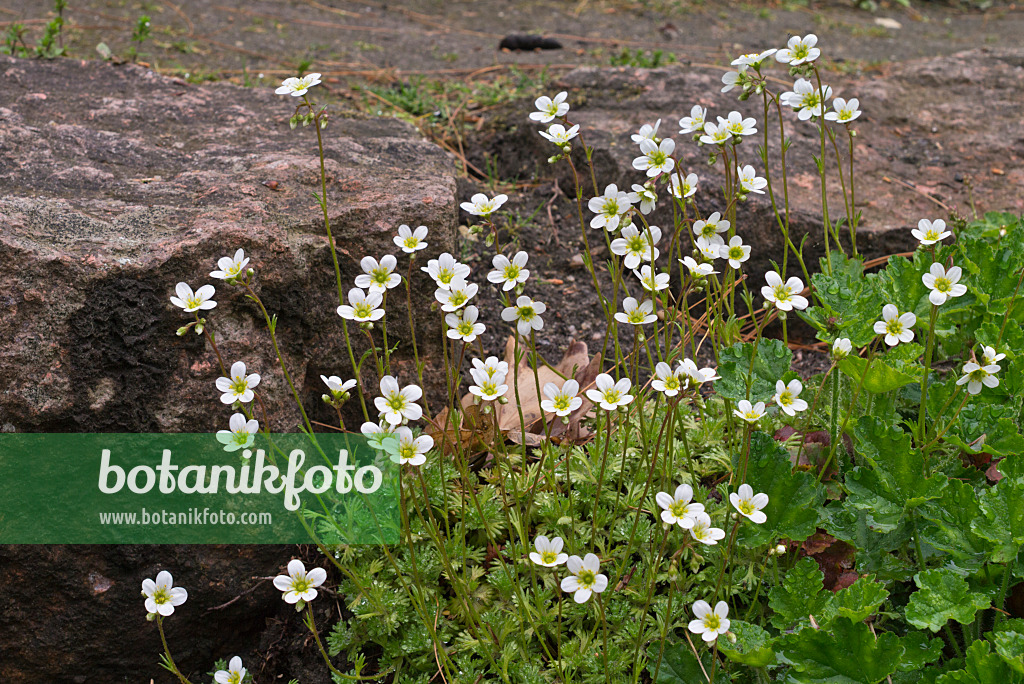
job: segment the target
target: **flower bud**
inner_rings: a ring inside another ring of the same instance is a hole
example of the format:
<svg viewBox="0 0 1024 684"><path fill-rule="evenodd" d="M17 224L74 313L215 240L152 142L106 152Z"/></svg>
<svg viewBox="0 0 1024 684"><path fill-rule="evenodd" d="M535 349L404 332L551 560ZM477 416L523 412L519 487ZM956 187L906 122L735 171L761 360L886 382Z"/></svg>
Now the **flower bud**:
<svg viewBox="0 0 1024 684"><path fill-rule="evenodd" d="M151 622L157 619L157 613L147 613L146 618L146 620Z"/></svg>
<svg viewBox="0 0 1024 684"><path fill-rule="evenodd" d="M177 329L176 334L178 337L183 336L188 330L191 326L193 324L189 324L189 325L184 326Z"/></svg>
<svg viewBox="0 0 1024 684"><path fill-rule="evenodd" d="M786 553L787 549L786 545L780 544L775 547L775 551L776 555L782 555Z"/></svg>
<svg viewBox="0 0 1024 684"><path fill-rule="evenodd" d="M737 638L735 634L733 632L729 631L725 635L727 639L731 644L735 644L737 642Z"/></svg>

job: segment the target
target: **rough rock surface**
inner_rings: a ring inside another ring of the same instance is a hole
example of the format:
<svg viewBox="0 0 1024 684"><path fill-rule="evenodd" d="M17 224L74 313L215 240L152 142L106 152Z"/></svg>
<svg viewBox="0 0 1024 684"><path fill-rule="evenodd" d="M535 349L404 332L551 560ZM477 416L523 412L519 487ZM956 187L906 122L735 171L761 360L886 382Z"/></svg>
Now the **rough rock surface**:
<svg viewBox="0 0 1024 684"><path fill-rule="evenodd" d="M312 418L334 422L322 402L320 374L353 377L344 344L334 275L321 213L312 194L320 189L315 130L288 128L295 100L267 91L226 86L198 87L136 67L73 60L31 61L0 57L0 102L0 340L0 427L22 431L208 431L223 427L229 415L213 385L221 370L198 334L174 335L190 317L169 303L176 282L216 284L218 307L208 314L226 364L241 360L263 376L263 393L273 429L293 432L299 419L259 310L241 291L209 277L219 258L243 247L257 273L257 289L271 314L279 315L277 332L287 367ZM330 212L346 294L364 256L397 251L391 239L400 223L430 227L429 247L416 262L454 249L456 210L454 170L446 154L397 119L333 119L325 132ZM439 317L429 311L433 288L417 267L413 276L414 309L421 355L441 366ZM415 379L404 287L388 298L390 343L400 342L397 365L403 381ZM358 357L368 342L352 325Z"/></svg>

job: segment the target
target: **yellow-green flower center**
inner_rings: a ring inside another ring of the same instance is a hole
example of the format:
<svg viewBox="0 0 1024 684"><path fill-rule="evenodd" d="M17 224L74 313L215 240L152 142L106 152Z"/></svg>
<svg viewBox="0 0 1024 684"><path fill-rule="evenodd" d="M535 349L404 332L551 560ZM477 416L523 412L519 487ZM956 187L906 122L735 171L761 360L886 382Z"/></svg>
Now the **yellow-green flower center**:
<svg viewBox="0 0 1024 684"><path fill-rule="evenodd" d="M946 293L950 291L952 287L950 280L944 277L940 277L935 279L935 285L934 289L940 292Z"/></svg>
<svg viewBox="0 0 1024 684"><path fill-rule="evenodd" d="M778 397L778 401L781 405L786 406L792 405L794 401L794 398L790 391L787 390L780 393Z"/></svg>
<svg viewBox="0 0 1024 684"><path fill-rule="evenodd" d="M604 391L603 394L605 402L612 404L617 403L621 395L619 391L613 388Z"/></svg>
<svg viewBox="0 0 1024 684"><path fill-rule="evenodd" d="M390 278L390 271L384 268L377 268L372 271L370 275L371 277L371 282L376 285L382 286L386 286Z"/></svg>
<svg viewBox="0 0 1024 684"><path fill-rule="evenodd" d="M813 91L803 95L801 101L802 108L809 109L813 109L819 106L820 102L820 95L818 91Z"/></svg>
<svg viewBox="0 0 1024 684"><path fill-rule="evenodd" d="M292 578L292 590L300 594L303 594L308 591L311 587L309 580L304 576Z"/></svg>
<svg viewBox="0 0 1024 684"><path fill-rule="evenodd" d="M670 513L677 518L683 518L686 514L689 506L687 502L679 501L675 501L669 508Z"/></svg>
<svg viewBox="0 0 1024 684"><path fill-rule="evenodd" d="M571 406L572 398L565 394L558 394L553 400L553 406L558 411L568 410Z"/></svg>
<svg viewBox="0 0 1024 684"><path fill-rule="evenodd" d="M592 587L596 580L596 576L594 572L585 568L582 568L577 576L578 581L581 587L588 589Z"/></svg>
<svg viewBox="0 0 1024 684"><path fill-rule="evenodd" d="M615 216L619 214L619 207L618 203L616 199L606 199L602 207L602 213L610 217Z"/></svg>
<svg viewBox="0 0 1024 684"><path fill-rule="evenodd" d="M806 59L809 55L809 48L806 44L802 43L798 43L796 47L792 49L791 53L794 61L799 60Z"/></svg>
<svg viewBox="0 0 1024 684"><path fill-rule="evenodd" d="M548 564L553 564L557 559L557 555L554 551L548 550L540 553L543 563Z"/></svg>
<svg viewBox="0 0 1024 684"><path fill-rule="evenodd" d="M520 275L521 269L518 265L514 264L510 264L504 268L503 273L503 278L507 281L513 281L517 280Z"/></svg>
<svg viewBox="0 0 1024 684"><path fill-rule="evenodd" d="M449 285L455 275L453 270L445 268L446 269L439 269L436 277L437 281L445 285Z"/></svg>
<svg viewBox="0 0 1024 684"><path fill-rule="evenodd" d="M925 240L936 241L940 239L940 233L933 229L929 229L925 234Z"/></svg>
<svg viewBox="0 0 1024 684"><path fill-rule="evenodd" d="M457 290L451 292L449 299L449 303L453 306L458 307L465 303L468 299L465 293L461 290Z"/></svg>
<svg viewBox="0 0 1024 684"><path fill-rule="evenodd" d="M534 308L530 305L526 305L517 307L517 316L519 320L526 321L531 321L536 315Z"/></svg>
<svg viewBox="0 0 1024 684"><path fill-rule="evenodd" d="M904 331L904 326L897 317L886 322L886 332L891 335L898 336Z"/></svg>
<svg viewBox="0 0 1024 684"><path fill-rule="evenodd" d="M457 327L457 332L462 336L468 336L474 334L474 324L471 322L463 320L465 321L461 321Z"/></svg>
<svg viewBox="0 0 1024 684"><path fill-rule="evenodd" d="M413 249L418 246L419 242L418 238L414 236L409 236L404 239L403 243L406 248Z"/></svg>
<svg viewBox="0 0 1024 684"><path fill-rule="evenodd" d="M667 162L667 155L659 149L657 149L647 154L651 167L661 167Z"/></svg>
<svg viewBox="0 0 1024 684"><path fill-rule="evenodd" d="M645 312L639 308L637 308L632 311L628 313L628 323L636 325L643 324L645 321Z"/></svg>
<svg viewBox="0 0 1024 684"><path fill-rule="evenodd" d="M171 596L169 590L163 587L158 587L151 597L156 605L163 605L171 602Z"/></svg>
<svg viewBox="0 0 1024 684"><path fill-rule="evenodd" d="M738 510L743 514L747 516L751 515L756 509L751 500L747 499L739 500L738 506Z"/></svg>
<svg viewBox="0 0 1024 684"><path fill-rule="evenodd" d="M387 406L394 411L399 412L405 408L406 404L405 398L400 394L395 394L387 399Z"/></svg>
<svg viewBox="0 0 1024 684"><path fill-rule="evenodd" d="M791 294L789 290L784 283L773 287L773 293L777 302L786 302L790 300Z"/></svg>
<svg viewBox="0 0 1024 684"><path fill-rule="evenodd" d="M188 308L197 308L201 306L204 302L202 298L195 296L191 296L186 299L186 303Z"/></svg>
<svg viewBox="0 0 1024 684"><path fill-rule="evenodd" d="M716 631L721 627L721 620L718 615L712 612L704 616L703 621L704 626L709 630Z"/></svg>
<svg viewBox="0 0 1024 684"><path fill-rule="evenodd" d="M365 319L370 318L373 312L374 308L364 301L354 305L353 308L355 318L360 319Z"/></svg>

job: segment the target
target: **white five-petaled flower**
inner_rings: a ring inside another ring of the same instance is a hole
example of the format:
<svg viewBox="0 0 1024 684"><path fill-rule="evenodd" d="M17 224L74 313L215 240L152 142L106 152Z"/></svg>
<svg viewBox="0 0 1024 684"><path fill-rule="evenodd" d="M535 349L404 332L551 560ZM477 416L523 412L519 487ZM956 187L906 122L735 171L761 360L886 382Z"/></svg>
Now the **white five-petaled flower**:
<svg viewBox="0 0 1024 684"><path fill-rule="evenodd" d="M678 174L672 174L670 184L670 191L677 199L684 199L693 196L696 192L698 181L698 176L694 173L690 173L684 177L681 182Z"/></svg>
<svg viewBox="0 0 1024 684"><path fill-rule="evenodd" d="M567 567L572 574L561 581L561 589L565 592L570 592L574 594L574 601L581 604L587 601L593 593L601 593L608 587L608 578L603 574L599 573L600 565L599 559L594 553L589 553L583 558L574 555L569 557L567 561Z"/></svg>
<svg viewBox="0 0 1024 684"><path fill-rule="evenodd" d="M1006 357L1006 354L1002 353L997 353L995 348L990 346L983 346L981 356L982 365L988 365L995 364Z"/></svg>
<svg viewBox="0 0 1024 684"><path fill-rule="evenodd" d="M308 602L316 598L318 594L316 587L320 586L327 578L327 572L322 568L318 567L312 569L307 573L304 565L300 559L292 559L287 566L287 575L276 576L273 581L274 586L283 593L283 599L290 604L295 604L299 601Z"/></svg>
<svg viewBox="0 0 1024 684"><path fill-rule="evenodd" d="M930 266L930 272L922 275L922 282L930 290L929 301L934 305L939 306L943 304L950 298L958 297L967 293L967 287L959 283L962 273L961 267L954 266L946 270L941 263L935 262Z"/></svg>
<svg viewBox="0 0 1024 684"><path fill-rule="evenodd" d="M821 117L825 104L832 94L832 90L830 86L823 84L820 89L808 80L800 77L794 84L794 90L782 94L780 100L783 105L789 106L797 111L799 120L808 120L813 117Z"/></svg>
<svg viewBox="0 0 1024 684"><path fill-rule="evenodd" d="M787 47L775 53L776 59L780 62L795 66L816 60L820 54L820 49L816 47L818 37L814 34L808 34L802 38L798 36L793 36L788 40Z"/></svg>
<svg viewBox="0 0 1024 684"><path fill-rule="evenodd" d="M739 401L736 408L733 413L739 418L749 423L756 423L764 416L766 407L764 402L758 402L752 406L750 401L745 399Z"/></svg>
<svg viewBox="0 0 1024 684"><path fill-rule="evenodd" d="M885 334L884 342L890 346L897 346L900 342L909 343L914 339L913 327L917 321L916 315L911 312L900 314L896 306L891 304L886 304L882 311L882 319L874 323L873 329L876 334Z"/></svg>
<svg viewBox="0 0 1024 684"><path fill-rule="evenodd" d="M705 277L712 274L717 273L714 268L712 263L699 263L692 257L686 256L680 260L694 276L701 277Z"/></svg>
<svg viewBox="0 0 1024 684"><path fill-rule="evenodd" d="M731 61L731 65L736 66L745 65L758 68L764 60L778 52L776 48L772 48L759 53L750 53L744 54Z"/></svg>
<svg viewBox="0 0 1024 684"><path fill-rule="evenodd" d="M170 298L171 303L189 313L201 310L207 310L215 308L218 302L211 300L215 293L215 288L211 285L204 285L194 292L190 286L183 282L179 282L175 289L176 295Z"/></svg>
<svg viewBox="0 0 1024 684"><path fill-rule="evenodd" d="M465 343L473 343L485 330L485 324L478 322L479 312L476 306L470 305L458 312L448 313L445 317L445 322L448 327L446 334L448 338L455 340L461 340Z"/></svg>
<svg viewBox="0 0 1024 684"><path fill-rule="evenodd" d="M538 535L535 540L535 547L536 551L530 552L529 556L532 562L543 567L555 567L567 562L569 555L562 553L563 541L561 537L555 537L550 539L543 535Z"/></svg>
<svg viewBox="0 0 1024 684"><path fill-rule="evenodd" d="M680 129L679 133L684 135L696 132L702 131L706 122L707 110L699 105L695 105L691 108L690 116L682 117L679 121Z"/></svg>
<svg viewBox="0 0 1024 684"><path fill-rule="evenodd" d="M734 71L729 71L724 74L721 79L723 86L720 92L726 93L738 86L742 86L749 81L749 77L746 75L747 65L738 65L738 69Z"/></svg>
<svg viewBox="0 0 1024 684"><path fill-rule="evenodd" d="M428 228L422 225L413 230L406 224L399 225L398 235L394 237L394 243L404 252L408 254L412 254L427 247L427 243L424 241L428 233Z"/></svg>
<svg viewBox="0 0 1024 684"><path fill-rule="evenodd" d="M755 494L751 486L745 483L738 486L738 491L730 494L729 498L732 505L740 514L748 518L753 522L757 524L763 524L768 519L762 510L769 502L769 497L763 493L759 493Z"/></svg>
<svg viewBox="0 0 1024 684"><path fill-rule="evenodd" d="M340 395L348 392L357 385L357 379L351 379L344 381L338 376L330 376L320 375L321 379L332 393Z"/></svg>
<svg viewBox="0 0 1024 684"><path fill-rule="evenodd" d="M532 331L543 329L543 320L541 316L546 310L546 303L533 301L530 297L524 295L517 298L515 306L506 307L502 312L500 317L507 322L516 321L517 332L524 337L529 337Z"/></svg>
<svg viewBox="0 0 1024 684"><path fill-rule="evenodd" d="M833 109L825 114L825 119L844 124L849 124L860 116L859 101L856 97L846 101L844 98L836 97L833 101L832 105Z"/></svg>
<svg viewBox="0 0 1024 684"><path fill-rule="evenodd" d="M396 434L396 427L384 421L376 423L372 422L364 422L361 426L360 431L363 436L367 438L367 444L372 448L379 451L384 451L387 447L389 442L388 437L394 439Z"/></svg>
<svg viewBox="0 0 1024 684"><path fill-rule="evenodd" d="M453 280L467 280L470 274L470 269L467 265L457 262L450 253L444 252L438 258L429 260L427 266L419 269L429 275L441 289L450 289L450 285Z"/></svg>
<svg viewBox="0 0 1024 684"><path fill-rule="evenodd" d="M418 420L422 415L422 408L416 403L422 395L422 389L416 385L409 385L403 388L399 387L398 381L394 376L386 375L380 381L381 396L374 399L375 406L385 421L391 425L398 425L407 420Z"/></svg>
<svg viewBox="0 0 1024 684"><path fill-rule="evenodd" d="M762 287L761 292L763 297L774 304L780 311L802 310L807 308L808 300L799 294L803 291L804 286L802 280L794 276L784 282L779 274L774 271L768 271L765 276L767 285Z"/></svg>
<svg viewBox="0 0 1024 684"><path fill-rule="evenodd" d="M237 402L248 403L255 397L252 389L259 385L262 376L255 373L246 376L246 366L244 362L238 360L230 367L230 377L221 377L216 380L216 387L222 394L221 399L222 403L229 405Z"/></svg>
<svg viewBox="0 0 1024 684"><path fill-rule="evenodd" d="M211 271L210 276L216 278L226 280L238 277L251 259L245 257L243 249L239 248L235 253L233 257L223 257L218 260L218 270Z"/></svg>
<svg viewBox="0 0 1024 684"><path fill-rule="evenodd" d="M658 119L654 124L643 124L637 133L631 135L631 140L635 143L640 144L645 140L658 141L657 133L662 119Z"/></svg>
<svg viewBox="0 0 1024 684"><path fill-rule="evenodd" d="M744 192L749 193L764 194L764 189L767 185L767 179L757 176L755 168L751 165L746 165L740 168L739 177L740 185Z"/></svg>
<svg viewBox="0 0 1024 684"><path fill-rule="evenodd" d="M691 536L697 541L706 545L716 545L719 541L725 537L725 531L720 528L712 527L710 516L705 512L693 514L694 525L690 529Z"/></svg>
<svg viewBox="0 0 1024 684"><path fill-rule="evenodd" d="M682 365L674 369L667 363L663 362L659 362L656 366L655 371L655 376L652 380L651 384L653 388L669 397L676 396L683 388L684 382L680 375Z"/></svg>
<svg viewBox="0 0 1024 684"><path fill-rule="evenodd" d="M807 402L799 397L803 389L802 383L797 379L793 379L787 384L779 379L776 384L776 393L773 398L776 403L781 409L785 413L790 416L794 416L798 412L802 412L808 408Z"/></svg>
<svg viewBox="0 0 1024 684"><path fill-rule="evenodd" d="M354 282L356 287L366 289L371 293L377 292L382 293L397 286L401 283L401 276L394 272L397 265L397 260L393 255L387 254L379 262L372 257L366 256L360 262L363 273L357 276Z"/></svg>
<svg viewBox="0 0 1024 684"><path fill-rule="evenodd" d="M447 288L441 287L435 290L435 298L442 306L442 311L449 312L454 312L466 305L478 292L479 286L475 283L469 283L463 279L458 278L450 281Z"/></svg>
<svg viewBox="0 0 1024 684"><path fill-rule="evenodd" d="M318 73L310 73L300 77L293 77L285 79L280 86L276 89L275 93L279 95L290 95L296 97L300 97L306 93L309 89L321 83L320 76L322 75Z"/></svg>
<svg viewBox="0 0 1024 684"><path fill-rule="evenodd" d="M980 393L983 386L991 388L998 386L999 381L995 374L999 371L1001 367L995 364L980 365L974 362L967 362L963 368L963 375L957 380L956 385L962 385L967 384L967 390L972 396Z"/></svg>
<svg viewBox="0 0 1024 684"><path fill-rule="evenodd" d="M216 439L224 445L224 451L232 452L252 446L254 439L254 435L259 431L259 423L256 419L247 420L245 415L241 413L234 413L229 420L229 430L219 430L216 434Z"/></svg>
<svg viewBox="0 0 1024 684"><path fill-rule="evenodd" d="M699 220L695 221L692 228L694 235L698 238L702 238L707 242L716 246L717 253L717 247L726 244L720 234L730 231L730 221L721 218L721 213L717 211L708 216L706 220Z"/></svg>
<svg viewBox="0 0 1024 684"><path fill-rule="evenodd" d="M642 156L635 158L632 164L635 169L645 171L647 176L652 178L663 173L669 173L675 168L675 162L671 155L675 152L675 141L669 137L656 144L652 139L643 139L639 145Z"/></svg>
<svg viewBox="0 0 1024 684"><path fill-rule="evenodd" d="M685 358L680 361L678 373L687 376L691 382L697 385L716 380L720 378L715 369L710 367L699 369L694 361L689 358Z"/></svg>
<svg viewBox="0 0 1024 684"><path fill-rule="evenodd" d="M378 292L372 291L368 293L357 287L349 290L348 297L349 304L338 306L337 313L343 318L360 322L368 322L377 320L385 316L385 311L379 308L382 302L382 295Z"/></svg>
<svg viewBox="0 0 1024 684"><path fill-rule="evenodd" d="M406 426L398 426L394 433L398 439L398 443L391 455L392 461L403 465L408 464L414 466L419 466L426 462L426 454L434 445L434 439L428 435L414 436L411 429Z"/></svg>
<svg viewBox="0 0 1024 684"><path fill-rule="evenodd" d="M569 144L570 141L578 135L579 125L574 125L567 129L561 124L554 123L550 125L547 131L539 131L539 134L551 142L562 147Z"/></svg>
<svg viewBox="0 0 1024 684"><path fill-rule="evenodd" d="M226 670L218 670L214 675L215 684L242 684L247 672L243 665L241 658L237 656L233 656L229 662Z"/></svg>
<svg viewBox="0 0 1024 684"><path fill-rule="evenodd" d="M499 399L506 394L508 390L508 386L505 382L505 375L501 373L497 373L490 375L485 371L474 368L469 371L474 382L469 388L469 392L474 395L485 401L494 401Z"/></svg>
<svg viewBox="0 0 1024 684"><path fill-rule="evenodd" d="M643 288L649 292L657 292L668 288L670 281L670 273L653 273L651 265L644 265L638 270L633 270L634 275L639 279Z"/></svg>
<svg viewBox="0 0 1024 684"><path fill-rule="evenodd" d="M623 300L623 311L614 314L614 318L621 323L637 326L653 323L657 320L657 316L653 313L654 307L654 302L650 299L639 303L634 297L628 297Z"/></svg>
<svg viewBox="0 0 1024 684"><path fill-rule="evenodd" d="M724 244L719 247L719 254L721 258L727 259L731 267L739 270L744 262L748 260L751 252L751 246L743 244L741 236L736 235L731 238L728 244Z"/></svg>
<svg viewBox="0 0 1024 684"><path fill-rule="evenodd" d="M603 196L591 198L588 203L589 210L597 215L591 219L590 224L591 228L604 228L610 232L614 232L618 228L621 217L631 206L631 199L628 193L619 190L616 184L609 184L606 188Z"/></svg>
<svg viewBox="0 0 1024 684"><path fill-rule="evenodd" d="M496 356L489 356L485 361L475 358L472 361L473 367L486 372L488 376L493 376L496 374L507 375L509 369L508 362L499 360Z"/></svg>
<svg viewBox="0 0 1024 684"><path fill-rule="evenodd" d="M632 402L634 397L628 393L631 387L631 381L626 376L616 382L610 374L600 373L595 380L595 389L589 389L586 393L587 398L604 410L613 411Z"/></svg>
<svg viewBox="0 0 1024 684"><path fill-rule="evenodd" d="M472 196L470 201L461 203L461 208L468 213L475 216L483 217L487 217L500 208L508 199L505 194L499 194L492 198L488 198L484 193L477 193Z"/></svg>
<svg viewBox="0 0 1024 684"><path fill-rule="evenodd" d="M145 579L142 583L142 594L146 597L145 606L147 613L156 614L162 617L170 616L176 607L184 603L188 596L186 589L179 587L174 587L171 573L165 570L158 573L155 580Z"/></svg>
<svg viewBox="0 0 1024 684"><path fill-rule="evenodd" d="M503 291L511 290L528 279L530 271L525 268L528 260L528 254L524 251L518 251L511 260L503 254L496 255L492 260L493 270L488 273L487 278L489 282L502 285Z"/></svg>
<svg viewBox="0 0 1024 684"><path fill-rule="evenodd" d="M639 202L639 209L641 213L646 216L654 210L658 198L656 192L653 182L649 182L643 185L635 184L632 185L631 201L635 203Z"/></svg>
<svg viewBox="0 0 1024 684"><path fill-rule="evenodd" d="M720 249L722 245L718 242L709 240L703 237L699 237L696 241L696 246L702 257L710 262L712 262L721 257Z"/></svg>
<svg viewBox="0 0 1024 684"><path fill-rule="evenodd" d="M622 229L620 236L611 242L611 250L613 254L624 257L624 266L628 269L635 269L643 262L651 262L659 257L660 252L656 246L663 234L658 226L638 227L631 223Z"/></svg>
<svg viewBox="0 0 1024 684"><path fill-rule="evenodd" d="M581 407L583 402L582 398L578 396L579 390L579 383L573 379L567 379L560 389L555 383L549 382L544 385L542 392L544 398L541 402L541 407L545 412L552 413L559 417L566 417Z"/></svg>
<svg viewBox="0 0 1024 684"><path fill-rule="evenodd" d="M708 145L724 145L728 143L732 140L732 136L726 125L707 122L704 125L704 135L700 135L699 141ZM718 121L723 121L720 116Z"/></svg>
<svg viewBox="0 0 1024 684"><path fill-rule="evenodd" d="M925 219L921 219L918 224L918 228L911 231L913 236L920 241L922 245L929 246L941 241L952 234L951 232L946 230L946 224L944 220L940 219L932 221Z"/></svg>
<svg viewBox="0 0 1024 684"><path fill-rule="evenodd" d="M672 495L665 492L658 492L655 498L658 505L663 509L660 515L662 521L670 525L677 524L684 529L689 529L694 526L696 514L704 512L704 505L692 502L693 494L692 486L686 484L680 484Z"/></svg>
<svg viewBox="0 0 1024 684"><path fill-rule="evenodd" d="M718 125L719 129L723 128L732 135L738 137L756 134L757 132L755 119L751 117L744 118L740 112L736 111L731 111L727 118L718 117Z"/></svg>
<svg viewBox="0 0 1024 684"><path fill-rule="evenodd" d="M832 349L832 355L835 360L840 360L850 355L852 351L852 343L850 339L846 338L838 338L833 342Z"/></svg>
<svg viewBox="0 0 1024 684"><path fill-rule="evenodd" d="M721 635L725 634L729 631L730 623L728 617L728 604L724 601L719 601L713 609L706 601L698 600L693 605L692 609L696 618L687 625L690 632L701 635L703 641L709 643L715 641Z"/></svg>
<svg viewBox="0 0 1024 684"><path fill-rule="evenodd" d="M532 112L529 116L530 119L541 123L547 123L552 121L556 118L564 117L568 112L571 106L565 101L568 93L564 91L559 93L553 98L546 96L539 97L535 102L535 106L538 111Z"/></svg>

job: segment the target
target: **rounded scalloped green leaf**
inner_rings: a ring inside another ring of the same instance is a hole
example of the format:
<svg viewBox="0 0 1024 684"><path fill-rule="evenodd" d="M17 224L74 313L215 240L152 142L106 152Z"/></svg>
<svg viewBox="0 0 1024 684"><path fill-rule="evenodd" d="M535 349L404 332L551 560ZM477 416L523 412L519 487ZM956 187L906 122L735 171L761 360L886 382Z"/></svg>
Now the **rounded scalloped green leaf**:
<svg viewBox="0 0 1024 684"><path fill-rule="evenodd" d="M1012 670L1020 674L1024 674L1024 635L1017 632L1007 631L995 633L991 636L997 653Z"/></svg>
<svg viewBox="0 0 1024 684"><path fill-rule="evenodd" d="M770 401L775 392L775 383L791 368L792 352L781 340L769 339L761 339L758 344L751 374L751 358L755 353L753 343L738 343L720 351L718 371L721 378L715 382L715 389L718 394L728 399L736 400L747 399L754 403L758 401ZM750 392L748 398L748 381L750 385Z"/></svg>
<svg viewBox="0 0 1024 684"><path fill-rule="evenodd" d="M805 557L786 573L780 586L772 587L769 594L769 606L774 612L770 619L771 624L778 629L785 629L803 620L806 625L810 615L814 615L818 619L827 611L833 600L833 594L823 589L823 574L815 560L809 557Z"/></svg>
<svg viewBox="0 0 1024 684"><path fill-rule="evenodd" d="M879 358L874 358L869 366L865 358L854 356L849 356L839 361L839 367L842 372L858 383L863 379L863 388L874 394L882 394L906 385L919 382L919 378L891 367Z"/></svg>
<svg viewBox="0 0 1024 684"><path fill-rule="evenodd" d="M967 624L973 621L977 611L990 607L990 600L983 594L971 592L966 580L952 570L943 568L923 571L915 575L914 579L919 589L911 595L905 613L908 622L916 627L937 632L951 619L963 624Z"/></svg>
<svg viewBox="0 0 1024 684"><path fill-rule="evenodd" d="M776 657L773 648L773 637L766 631L757 625L740 621L731 621L730 630L736 639L735 644L729 639L720 639L718 643L719 651L732 661L753 667L765 667L776 663Z"/></svg>
<svg viewBox="0 0 1024 684"><path fill-rule="evenodd" d="M896 671L905 649L897 635L887 632L879 634L876 639L867 624L851 622L848 618L837 618L828 631L806 628L795 634L787 634L779 640L779 652L783 659L792 665L787 681L803 684L877 684Z"/></svg>
<svg viewBox="0 0 1024 684"><path fill-rule="evenodd" d="M683 641L667 645L661 655L659 667L659 648L655 646L649 647L647 669L656 684L693 684L697 682L706 682L704 671L710 672L712 668L709 653L706 649L702 655L703 669L688 644ZM654 677L656 669L658 675Z"/></svg>
<svg viewBox="0 0 1024 684"><path fill-rule="evenodd" d="M881 582L877 582L873 576L859 577L852 585L841 590L835 594L833 604L838 616L848 618L855 622L860 622L876 613L881 604L888 598L889 593Z"/></svg>
<svg viewBox="0 0 1024 684"><path fill-rule="evenodd" d="M1008 562L1015 558L1024 540L1024 478L1004 477L998 484L983 491L979 501L983 516L976 518L972 526L973 531L997 545L991 559L997 562Z"/></svg>

